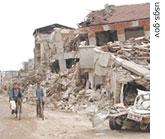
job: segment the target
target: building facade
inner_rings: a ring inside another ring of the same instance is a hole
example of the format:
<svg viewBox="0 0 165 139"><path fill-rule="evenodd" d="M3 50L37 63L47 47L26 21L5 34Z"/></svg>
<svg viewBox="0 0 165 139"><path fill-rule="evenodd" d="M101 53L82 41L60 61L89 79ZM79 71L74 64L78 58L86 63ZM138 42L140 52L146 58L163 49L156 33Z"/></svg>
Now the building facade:
<svg viewBox="0 0 165 139"><path fill-rule="evenodd" d="M73 28L65 26L58 24L55 24L36 29L33 34L35 38L34 58L34 68L37 69L42 69L46 71L46 70L50 70L51 66L53 68L54 66L57 71L60 70L62 71L66 69L66 62L64 59L64 42L67 37L71 31L72 32L74 30Z"/></svg>
<svg viewBox="0 0 165 139"><path fill-rule="evenodd" d="M106 4L104 9L96 11L93 11L87 15L86 20L80 23L79 24L79 30L87 33L90 44L93 44L99 46L106 44L106 43L111 41L113 42L118 40L120 41L124 41L130 39L131 37L135 37L147 36L147 38L150 34L150 5L149 3L146 3L142 4L126 5L118 6L110 5Z"/></svg>

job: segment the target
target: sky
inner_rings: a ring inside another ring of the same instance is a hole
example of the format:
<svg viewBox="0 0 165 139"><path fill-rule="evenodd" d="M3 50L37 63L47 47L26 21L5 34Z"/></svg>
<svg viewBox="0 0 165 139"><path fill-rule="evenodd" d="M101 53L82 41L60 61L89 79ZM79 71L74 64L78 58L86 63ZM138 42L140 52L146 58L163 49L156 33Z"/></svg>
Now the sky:
<svg viewBox="0 0 165 139"><path fill-rule="evenodd" d="M33 51L34 47L34 42L33 31L37 28L45 26L56 23L76 28L78 23L84 20L85 17L90 11L95 10L103 9L105 4L123 5L126 4L142 3L149 2L149 0L5 0L0 2L0 71L11 70L19 70L22 66L22 62L26 61L30 58L34 57Z"/></svg>

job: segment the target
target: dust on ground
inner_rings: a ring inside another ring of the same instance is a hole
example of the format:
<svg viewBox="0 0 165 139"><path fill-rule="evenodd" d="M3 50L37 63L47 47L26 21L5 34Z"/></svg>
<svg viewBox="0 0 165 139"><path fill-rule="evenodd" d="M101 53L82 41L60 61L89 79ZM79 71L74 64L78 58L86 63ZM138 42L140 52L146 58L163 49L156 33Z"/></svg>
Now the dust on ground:
<svg viewBox="0 0 165 139"><path fill-rule="evenodd" d="M35 110L35 106L30 105L25 103L24 105L23 103L23 111L22 118L20 121L16 119L14 115L11 115L11 112L9 108L9 103L7 97L1 95L0 98L0 131L1 139L36 139L40 138L41 139L110 139L108 138L115 139L148 139L150 138L150 134L148 133L133 131L124 130L120 131L114 131L110 130L108 125L108 121L107 121L98 127L96 128L92 128L92 124L91 123L88 119L86 115L82 114L73 113L56 111L45 110L45 120L37 119L36 117Z"/></svg>

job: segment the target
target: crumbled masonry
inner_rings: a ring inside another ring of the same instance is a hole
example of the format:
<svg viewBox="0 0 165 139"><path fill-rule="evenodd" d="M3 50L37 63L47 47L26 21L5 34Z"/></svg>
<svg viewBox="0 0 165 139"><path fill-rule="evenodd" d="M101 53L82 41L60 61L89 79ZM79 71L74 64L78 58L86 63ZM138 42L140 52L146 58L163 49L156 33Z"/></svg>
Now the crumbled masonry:
<svg viewBox="0 0 165 139"><path fill-rule="evenodd" d="M33 79L34 83L33 85L29 84L26 89L27 93L26 97L28 102L35 105L35 89L36 85L35 80L41 80L41 85L45 88L46 92L46 107L53 110L57 110L56 109L64 111L82 112L90 114L97 112L104 109L107 109L114 104L114 97L112 92L108 90L109 81L112 80L110 75L105 78L105 82L103 83L103 87L99 88L95 88L91 89L87 88L83 81L80 77L80 65L81 64L77 63L70 68L62 72L56 73L51 73L53 74L48 73L44 76L49 76L49 79L42 79L41 76L37 75L37 78L30 76L30 78L25 78L29 81ZM144 67L149 70L149 62L150 58L149 54L150 48L150 40L144 37L139 38L131 38L130 40L121 42L122 41L118 41L113 43L110 42L106 45L98 48L105 52L111 53L118 57L128 61L133 62ZM144 86L149 90L149 81L142 78L135 73L131 72L127 69L116 66L118 72L117 76L118 76L119 81L123 82L132 81L132 78L136 78L136 83L138 82L139 84ZM132 100L131 96L128 96L128 98L125 98L125 101ZM80 47L86 47L84 45ZM133 97L135 97L133 93Z"/></svg>

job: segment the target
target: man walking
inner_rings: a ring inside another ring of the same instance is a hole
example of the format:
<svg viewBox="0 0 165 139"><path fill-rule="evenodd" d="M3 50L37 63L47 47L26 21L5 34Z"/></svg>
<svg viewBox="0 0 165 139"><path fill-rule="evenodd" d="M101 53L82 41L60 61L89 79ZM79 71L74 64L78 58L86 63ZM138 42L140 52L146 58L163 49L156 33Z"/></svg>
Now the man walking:
<svg viewBox="0 0 165 139"><path fill-rule="evenodd" d="M36 110L37 114L36 112L38 118L39 115L41 118L41 108L40 110L41 106L40 108L40 103L42 103L42 109L43 107L42 111L44 108L44 100L45 94L44 90L41 86L40 82L38 82L37 85L36 92L35 90L36 94Z"/></svg>
<svg viewBox="0 0 165 139"><path fill-rule="evenodd" d="M9 100L11 105L15 105L17 102L18 98L21 98L22 100L23 94L20 88L18 83L16 82L14 82L13 87L10 92L9 95ZM13 108L11 113L13 114L16 113L16 110L14 109ZM11 107L12 109L12 106Z"/></svg>

